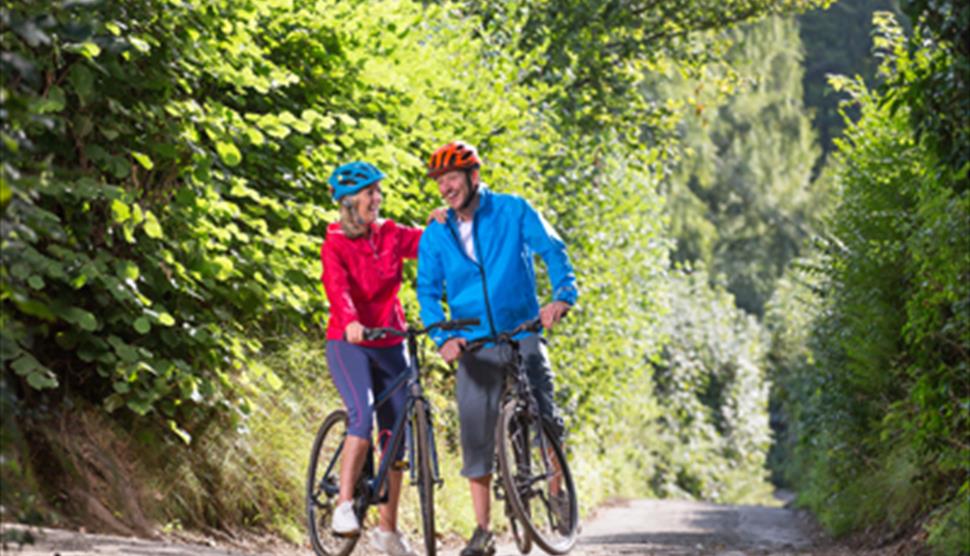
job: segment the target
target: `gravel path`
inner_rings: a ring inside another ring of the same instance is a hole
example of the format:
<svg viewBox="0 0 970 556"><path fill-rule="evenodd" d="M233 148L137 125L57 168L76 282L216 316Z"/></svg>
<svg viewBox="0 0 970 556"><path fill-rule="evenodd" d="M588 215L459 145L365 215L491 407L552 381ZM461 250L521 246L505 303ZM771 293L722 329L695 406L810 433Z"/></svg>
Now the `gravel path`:
<svg viewBox="0 0 970 556"><path fill-rule="evenodd" d="M622 556L643 555L674 556L701 555L726 556L841 555L850 553L833 547L821 548L813 544L810 524L803 514L789 509L754 506L724 506L700 502L663 500L635 500L600 509L594 517L583 524L580 539L571 556ZM208 544L194 544L89 534L61 530L29 528L17 525L3 524L4 540L29 530L34 542L21 545L7 540L1 552L5 556L93 556L98 555L155 556L240 556L250 554L273 554L277 556L313 555L311 551L291 546L260 546L244 551ZM514 556L519 554L512 544L501 544L497 556ZM459 549L453 548L439 552L444 556L457 556ZM366 554L366 550L357 550L354 555ZM545 554L535 547L532 554Z"/></svg>

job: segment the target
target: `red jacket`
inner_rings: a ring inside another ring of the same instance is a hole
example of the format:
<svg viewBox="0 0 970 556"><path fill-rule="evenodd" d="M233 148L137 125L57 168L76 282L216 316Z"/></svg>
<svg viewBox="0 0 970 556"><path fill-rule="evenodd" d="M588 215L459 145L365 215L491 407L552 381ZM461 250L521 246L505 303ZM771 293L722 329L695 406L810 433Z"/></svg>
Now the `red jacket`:
<svg viewBox="0 0 970 556"><path fill-rule="evenodd" d="M326 294L330 302L330 316L327 329L327 339L342 339L347 325L356 320L366 327L392 327L404 331L406 324L403 308L397 294L401 286L403 258L416 259L422 229L398 225L390 219L371 224L370 236L351 239L344 235L338 222L328 225L326 239L321 248L321 257L323 269L322 280ZM369 347L385 347L399 344L404 340L394 335L377 340L363 342L359 345Z"/></svg>

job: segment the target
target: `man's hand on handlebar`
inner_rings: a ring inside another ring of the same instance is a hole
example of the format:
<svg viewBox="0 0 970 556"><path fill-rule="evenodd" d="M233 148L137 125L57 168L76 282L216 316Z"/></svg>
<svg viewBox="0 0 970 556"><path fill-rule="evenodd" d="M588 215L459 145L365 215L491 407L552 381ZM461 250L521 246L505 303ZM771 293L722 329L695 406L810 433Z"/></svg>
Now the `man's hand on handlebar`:
<svg viewBox="0 0 970 556"><path fill-rule="evenodd" d="M551 330L554 325L558 323L561 319L569 310L571 306L567 303L562 301L554 301L541 308L540 313L540 319L544 328Z"/></svg>
<svg viewBox="0 0 970 556"><path fill-rule="evenodd" d="M450 364L461 356L467 342L464 338L459 337L455 337L446 341L439 350L439 353L446 363Z"/></svg>

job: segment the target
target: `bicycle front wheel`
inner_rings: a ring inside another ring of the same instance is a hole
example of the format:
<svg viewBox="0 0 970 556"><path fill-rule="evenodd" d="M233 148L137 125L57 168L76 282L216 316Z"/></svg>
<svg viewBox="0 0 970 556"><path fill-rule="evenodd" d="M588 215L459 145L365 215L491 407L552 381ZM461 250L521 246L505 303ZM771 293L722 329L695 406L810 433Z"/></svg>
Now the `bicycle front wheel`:
<svg viewBox="0 0 970 556"><path fill-rule="evenodd" d="M310 541L317 556L348 556L356 545L358 537L337 536L331 529L331 522L339 492L339 482L340 456L347 433L348 416L345 410L337 410L328 415L319 429L312 447L306 487L306 508Z"/></svg>
<svg viewBox="0 0 970 556"><path fill-rule="evenodd" d="M502 407L497 434L497 442L500 471L509 503L519 522L542 549L551 554L566 554L576 542L578 524L578 507L574 483L562 448L550 425L521 408L515 400L510 400Z"/></svg>
<svg viewBox="0 0 970 556"><path fill-rule="evenodd" d="M417 483L422 517L424 542L427 556L436 556L436 540L434 514L434 473L433 450L430 426L429 408L426 402L422 400L417 400L414 405L413 433L416 444L416 463Z"/></svg>

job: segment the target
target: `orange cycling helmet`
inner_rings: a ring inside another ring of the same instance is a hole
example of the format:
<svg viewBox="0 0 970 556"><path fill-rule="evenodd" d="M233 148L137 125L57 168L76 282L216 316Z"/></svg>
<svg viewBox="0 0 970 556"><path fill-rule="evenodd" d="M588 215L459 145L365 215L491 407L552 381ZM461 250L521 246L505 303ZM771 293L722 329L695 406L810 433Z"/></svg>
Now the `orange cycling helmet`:
<svg viewBox="0 0 970 556"><path fill-rule="evenodd" d="M435 178L453 170L469 170L477 168L482 164L475 147L461 141L457 141L448 144L436 150L429 160L428 169L428 177Z"/></svg>

